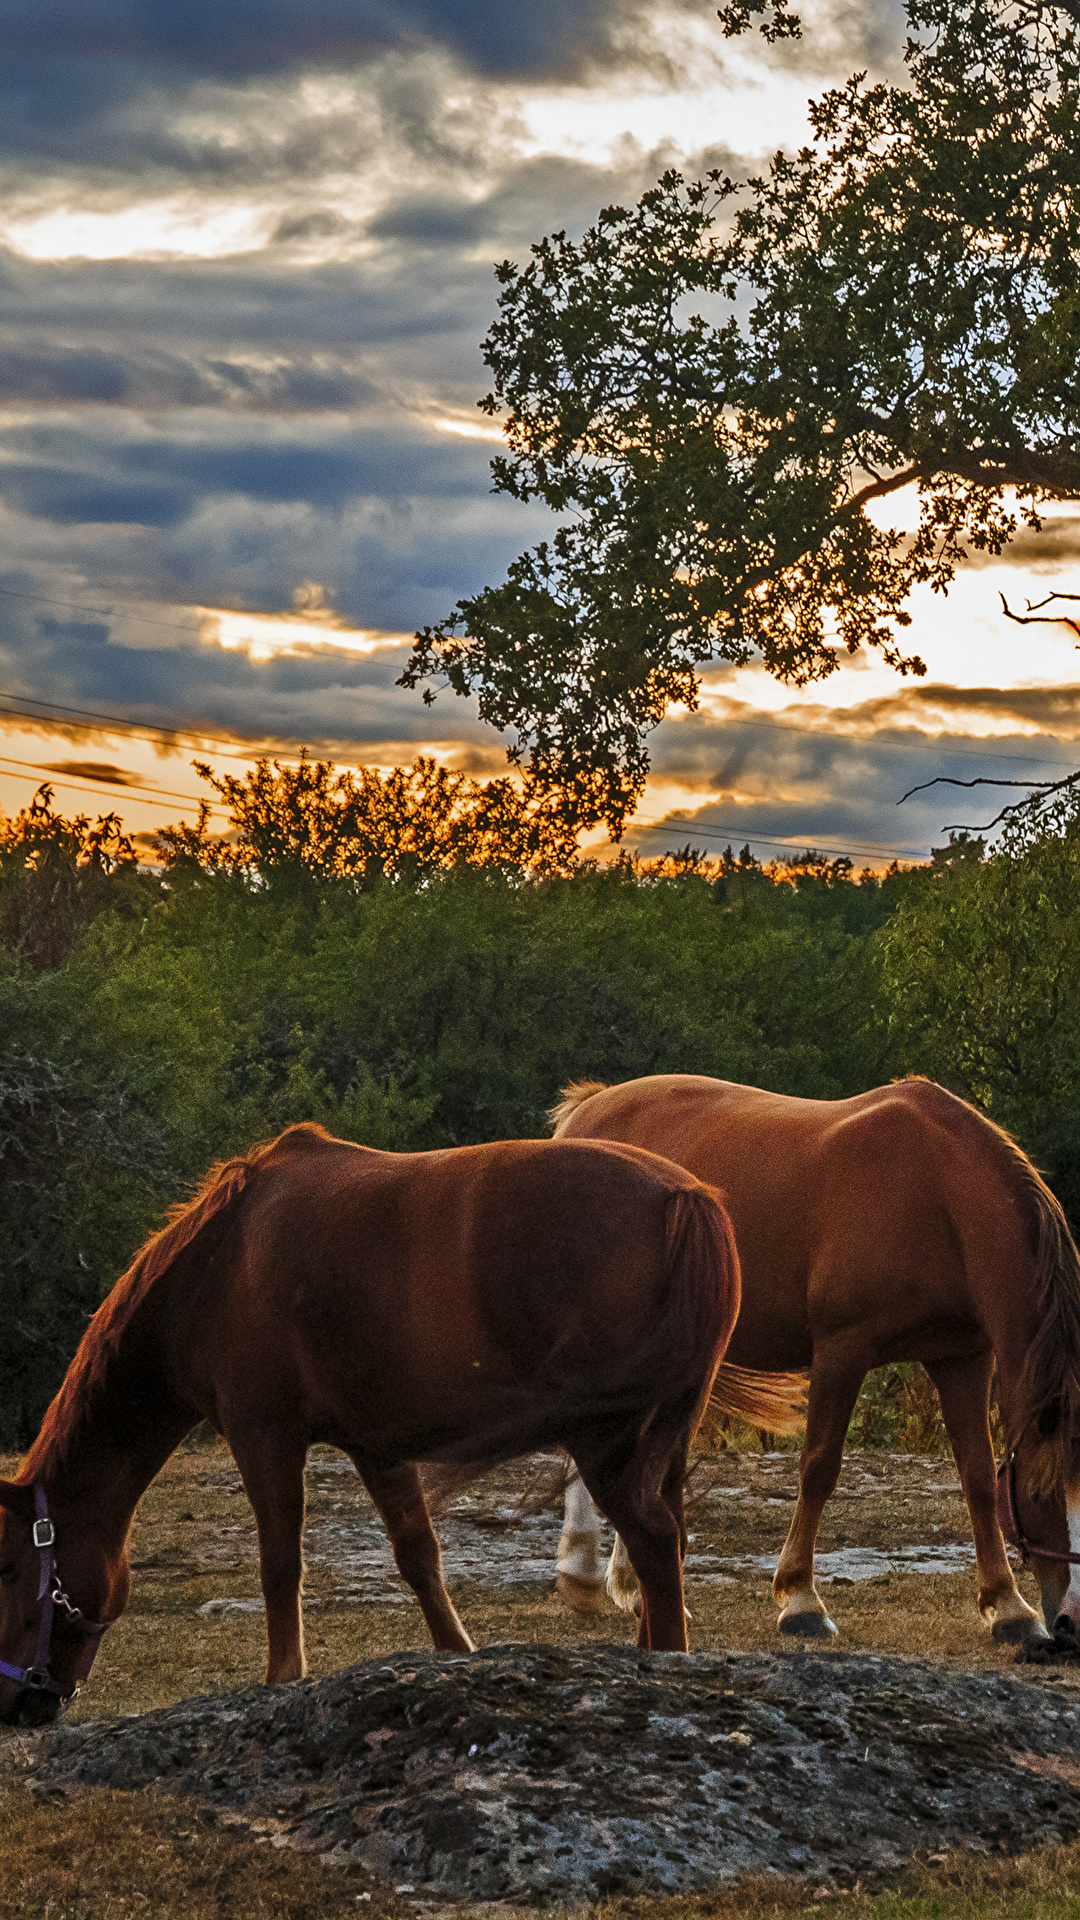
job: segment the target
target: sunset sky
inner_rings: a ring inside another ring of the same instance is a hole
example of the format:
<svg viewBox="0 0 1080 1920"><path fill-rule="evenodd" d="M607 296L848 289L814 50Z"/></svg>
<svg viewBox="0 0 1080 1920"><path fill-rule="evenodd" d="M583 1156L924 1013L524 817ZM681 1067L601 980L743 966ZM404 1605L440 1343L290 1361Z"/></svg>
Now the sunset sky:
<svg viewBox="0 0 1080 1920"><path fill-rule="evenodd" d="M117 809L139 831L194 813L194 754L236 773L258 748L389 767L427 752L482 776L503 770L505 743L448 693L431 708L396 686L413 630L489 582L549 527L546 512L491 495L488 462L499 434L475 406L488 385L478 346L496 310L492 264L558 227L578 234L606 203L634 201L666 165L752 174L774 148L806 139L806 98L858 70L898 75L904 16L894 4L825 0L801 9L806 38L794 48L722 40L713 0L366 0L7 0L0 86L0 806L11 814L48 778L64 811ZM938 774L1055 777L1080 756L1080 658L1066 629L1012 627L1000 607L1080 588L1080 510L1061 507L998 562L969 565L948 599L916 598L910 640L930 669L917 683L864 659L799 695L754 669L706 671L700 713L672 716L653 738L654 776L626 842L643 850L748 843L763 858L811 844L869 863L924 856L949 822L986 820L1000 801L937 790L896 807L905 790ZM904 525L913 508L901 495L885 503L889 524Z"/></svg>

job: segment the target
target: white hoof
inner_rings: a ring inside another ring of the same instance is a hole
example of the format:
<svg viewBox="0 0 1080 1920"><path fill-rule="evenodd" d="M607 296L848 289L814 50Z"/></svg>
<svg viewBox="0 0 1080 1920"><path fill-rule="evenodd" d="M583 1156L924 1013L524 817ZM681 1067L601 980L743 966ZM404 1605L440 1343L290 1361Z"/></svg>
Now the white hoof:
<svg viewBox="0 0 1080 1920"><path fill-rule="evenodd" d="M574 1611L587 1614L603 1614L606 1610L604 1581L586 1581L575 1575L558 1571L556 1581L556 1591L564 1603Z"/></svg>

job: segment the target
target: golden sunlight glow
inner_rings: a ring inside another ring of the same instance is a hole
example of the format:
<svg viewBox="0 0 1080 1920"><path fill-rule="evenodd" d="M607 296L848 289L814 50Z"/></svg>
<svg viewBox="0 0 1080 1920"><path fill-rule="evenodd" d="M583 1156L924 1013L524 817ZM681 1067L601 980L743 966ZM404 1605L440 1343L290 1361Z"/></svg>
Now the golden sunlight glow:
<svg viewBox="0 0 1080 1920"><path fill-rule="evenodd" d="M242 204L204 203L193 198L143 202L106 211L66 206L0 222L0 238L16 251L33 260L211 258L257 250L265 245L278 218L277 209Z"/></svg>
<svg viewBox="0 0 1080 1920"><path fill-rule="evenodd" d="M713 68L706 85L673 91L659 79L654 87L584 89L579 87L537 89L520 95L520 112L524 130L519 149L528 157L552 153L604 167L636 150L648 152L660 147L691 155L712 147L755 158L782 146L795 147L809 139L806 77L767 71L763 65L733 49L726 53L722 75Z"/></svg>
<svg viewBox="0 0 1080 1920"><path fill-rule="evenodd" d="M503 432L499 426L490 420L472 417L468 415L450 415L446 413L425 418L424 424L436 431L464 438L505 444Z"/></svg>
<svg viewBox="0 0 1080 1920"><path fill-rule="evenodd" d="M1076 573L1067 568L1041 572L1004 565L972 568L960 574L946 598L921 588L911 597L912 626L901 635L901 644L922 656L928 670L925 680L902 679L874 653L841 657L839 670L830 678L802 689L783 685L759 667L713 669L702 676L701 712L718 720L730 716L731 703L835 730L844 728L844 714L878 702L896 703L894 710L874 723L863 715L857 726L908 726L988 738L1007 733L1039 733L1039 725L1011 716L1000 716L952 702L934 705L934 687L1007 690L1080 685L1080 650L1066 628L1053 625L1019 627L1004 616L999 595L1004 592L1014 613L1054 590L1076 591ZM924 689L903 713L904 698Z"/></svg>
<svg viewBox="0 0 1080 1920"><path fill-rule="evenodd" d="M369 655L411 643L412 635L353 628L337 620L329 610L321 607L309 615L301 611L277 614L247 613L205 608L196 609L205 623L204 638L224 648L243 652L256 665L284 655L328 649Z"/></svg>

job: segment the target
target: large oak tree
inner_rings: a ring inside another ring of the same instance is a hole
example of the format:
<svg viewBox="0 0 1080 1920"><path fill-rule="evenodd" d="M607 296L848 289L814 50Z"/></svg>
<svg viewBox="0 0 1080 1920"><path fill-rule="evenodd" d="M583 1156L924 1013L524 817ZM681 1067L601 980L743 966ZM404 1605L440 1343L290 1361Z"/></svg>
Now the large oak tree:
<svg viewBox="0 0 1080 1920"><path fill-rule="evenodd" d="M907 597L918 583L945 590L967 548L1001 552L1021 519L1037 528L1040 502L1080 495L1080 0L910 0L906 85L871 84L861 75L812 104L813 144L741 187L716 173L694 184L669 171L635 208L607 207L579 244L558 232L536 244L526 265L500 265L500 314L484 345L494 384L482 407L503 422L509 452L493 464L496 486L522 500L541 499L565 518L553 539L518 558L504 583L461 601L445 621L418 634L405 683L444 678L457 693L477 691L483 716L508 732L533 781L563 792L569 813L619 828L644 783L647 733L676 699L693 707L702 663L759 659L779 678L801 685L832 673L842 653L873 645L903 674L926 670L903 646ZM887 529L870 504L914 482L922 505L917 535ZM764 7L753 0L724 10L725 30L741 31ZM779 7L765 27L770 36L797 29Z"/></svg>

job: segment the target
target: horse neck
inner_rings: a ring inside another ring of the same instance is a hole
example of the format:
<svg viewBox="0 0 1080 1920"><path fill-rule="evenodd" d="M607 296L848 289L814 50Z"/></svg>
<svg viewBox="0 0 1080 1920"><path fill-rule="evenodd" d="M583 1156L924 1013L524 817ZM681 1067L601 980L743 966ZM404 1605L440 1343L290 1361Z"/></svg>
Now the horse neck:
<svg viewBox="0 0 1080 1920"><path fill-rule="evenodd" d="M58 1528L73 1523L80 1532L91 1529L107 1552L122 1550L138 1500L184 1436L199 1419L199 1409L183 1404L170 1387L167 1349L163 1333L166 1282L157 1281L117 1335L102 1339L92 1324L43 1423L42 1429L22 1464L20 1479L41 1481Z"/></svg>

